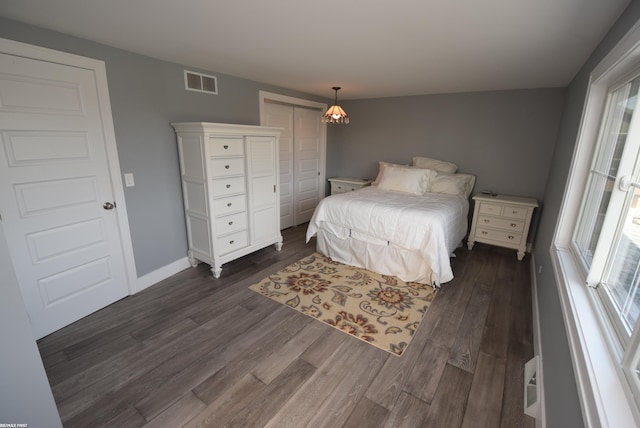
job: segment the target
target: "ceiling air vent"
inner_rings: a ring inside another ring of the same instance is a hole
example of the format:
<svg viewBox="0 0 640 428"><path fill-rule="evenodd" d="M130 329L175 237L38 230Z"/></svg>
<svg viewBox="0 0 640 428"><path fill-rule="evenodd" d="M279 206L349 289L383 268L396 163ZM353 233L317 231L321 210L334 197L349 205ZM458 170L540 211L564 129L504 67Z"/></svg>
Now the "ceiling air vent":
<svg viewBox="0 0 640 428"><path fill-rule="evenodd" d="M203 74L185 70L184 72L185 80L185 89L188 90L212 94L217 94L217 77Z"/></svg>

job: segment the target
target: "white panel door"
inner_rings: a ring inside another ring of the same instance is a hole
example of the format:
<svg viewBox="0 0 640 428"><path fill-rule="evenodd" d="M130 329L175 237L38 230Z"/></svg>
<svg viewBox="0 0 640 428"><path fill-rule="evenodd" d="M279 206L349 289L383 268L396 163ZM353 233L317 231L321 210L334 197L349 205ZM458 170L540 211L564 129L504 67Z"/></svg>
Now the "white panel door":
<svg viewBox="0 0 640 428"><path fill-rule="evenodd" d="M309 221L318 203L324 195L322 179L324 175L323 154L324 135L321 120L321 112L313 109L274 103L265 103L263 125L284 128L279 141L280 175L280 225L282 229Z"/></svg>
<svg viewBox="0 0 640 428"><path fill-rule="evenodd" d="M25 303L37 338L44 336L129 294L129 290L117 216L114 197L105 145L105 133L100 110L95 72L91 70L4 54L0 54L0 194L2 222Z"/></svg>
<svg viewBox="0 0 640 428"><path fill-rule="evenodd" d="M267 126L283 128L279 141L279 162L280 210L280 228L283 229L294 226L294 185L293 181L294 177L293 129L294 111L293 106L273 103L265 103L265 120L262 125Z"/></svg>
<svg viewBox="0 0 640 428"><path fill-rule="evenodd" d="M322 188L321 177L323 153L321 124L321 113L315 110L295 107L294 112L294 215L294 221L296 225L309 221L324 192Z"/></svg>
<svg viewBox="0 0 640 428"><path fill-rule="evenodd" d="M252 245L258 244L265 241L271 240L279 234L278 221L277 187L278 177L276 151L276 139L272 137L247 137L247 156L249 165L249 177L251 189L250 214L252 218L251 225Z"/></svg>

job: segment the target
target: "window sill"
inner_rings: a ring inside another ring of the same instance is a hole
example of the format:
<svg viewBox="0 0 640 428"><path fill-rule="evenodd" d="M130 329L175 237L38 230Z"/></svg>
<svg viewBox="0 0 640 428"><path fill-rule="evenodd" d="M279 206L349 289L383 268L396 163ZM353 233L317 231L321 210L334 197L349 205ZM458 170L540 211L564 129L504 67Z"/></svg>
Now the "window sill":
<svg viewBox="0 0 640 428"><path fill-rule="evenodd" d="M638 423L635 418L637 410L628 388L623 380L620 366L613 357L608 334L602 329L599 319L599 314L591 294L595 291L585 286L570 249L552 247L551 256L573 365L585 426L620 427L632 427Z"/></svg>

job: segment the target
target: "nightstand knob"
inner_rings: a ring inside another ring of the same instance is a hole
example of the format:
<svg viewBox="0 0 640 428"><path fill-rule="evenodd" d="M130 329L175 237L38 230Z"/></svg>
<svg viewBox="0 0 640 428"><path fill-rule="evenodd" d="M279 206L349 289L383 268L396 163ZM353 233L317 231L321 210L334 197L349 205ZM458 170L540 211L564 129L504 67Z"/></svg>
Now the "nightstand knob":
<svg viewBox="0 0 640 428"><path fill-rule="evenodd" d="M229 146L228 145L224 145L223 147L225 150L229 148Z"/></svg>
<svg viewBox="0 0 640 428"><path fill-rule="evenodd" d="M487 235L487 232L486 231L482 231L483 236L484 235Z"/></svg>
<svg viewBox="0 0 640 428"><path fill-rule="evenodd" d="M233 223L233 221L229 221L228 224L230 227Z"/></svg>
<svg viewBox="0 0 640 428"><path fill-rule="evenodd" d="M514 236L508 236L508 239L513 240L514 238Z"/></svg>
<svg viewBox="0 0 640 428"><path fill-rule="evenodd" d="M230 167L230 165L225 165L225 169L229 169Z"/></svg>
<svg viewBox="0 0 640 428"><path fill-rule="evenodd" d="M233 244L234 242L234 240L230 240L229 243L229 244Z"/></svg>
<svg viewBox="0 0 640 428"><path fill-rule="evenodd" d="M484 219L484 223L489 223L491 222L487 219Z"/></svg>
<svg viewBox="0 0 640 428"><path fill-rule="evenodd" d="M513 223L509 225L512 227L514 228L518 225Z"/></svg>
<svg viewBox="0 0 640 428"><path fill-rule="evenodd" d="M232 205L232 203L230 202L226 204L228 205L226 206L231 207Z"/></svg>
<svg viewBox="0 0 640 428"><path fill-rule="evenodd" d="M227 184L226 187L227 188L229 189L231 186L230 184Z"/></svg>

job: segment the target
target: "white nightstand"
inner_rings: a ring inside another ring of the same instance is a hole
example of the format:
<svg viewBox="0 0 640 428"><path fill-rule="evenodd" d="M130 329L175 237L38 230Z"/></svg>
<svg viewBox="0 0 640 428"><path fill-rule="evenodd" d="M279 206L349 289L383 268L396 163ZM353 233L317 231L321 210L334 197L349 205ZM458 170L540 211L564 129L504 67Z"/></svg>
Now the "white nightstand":
<svg viewBox="0 0 640 428"><path fill-rule="evenodd" d="M359 189L368 186L372 183L372 180L364 179L353 178L339 177L329 178L331 185L331 194L343 193Z"/></svg>
<svg viewBox="0 0 640 428"><path fill-rule="evenodd" d="M528 233L534 208L538 207L538 203L534 198L529 198L501 195L477 194L473 196L475 203L473 219L468 241L468 247L470 251L476 241L517 250L517 260L522 260L525 254Z"/></svg>

